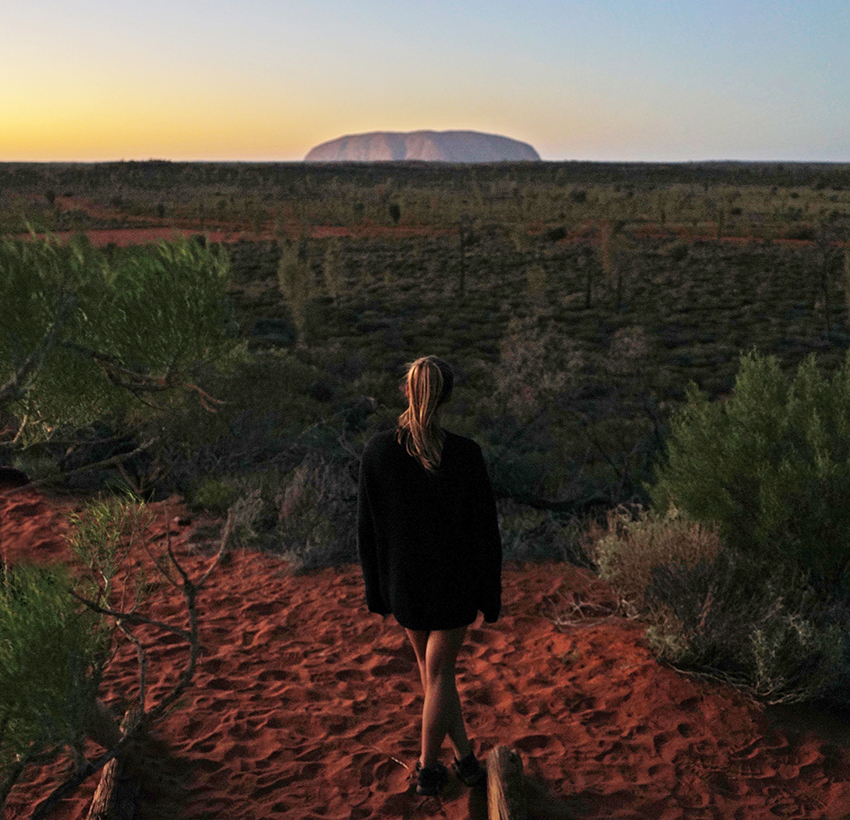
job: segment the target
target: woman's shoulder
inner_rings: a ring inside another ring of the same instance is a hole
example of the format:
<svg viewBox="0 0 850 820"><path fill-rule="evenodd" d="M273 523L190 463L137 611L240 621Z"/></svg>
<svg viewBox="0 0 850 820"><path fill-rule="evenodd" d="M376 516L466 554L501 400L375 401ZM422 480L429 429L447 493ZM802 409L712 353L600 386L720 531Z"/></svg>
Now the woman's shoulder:
<svg viewBox="0 0 850 820"><path fill-rule="evenodd" d="M477 442L471 438L445 430L446 440L445 438L444 453L446 448L450 448L455 452L462 455L481 456L481 449Z"/></svg>
<svg viewBox="0 0 850 820"><path fill-rule="evenodd" d="M368 441L363 452L363 459L376 456L399 447L395 428L375 433Z"/></svg>

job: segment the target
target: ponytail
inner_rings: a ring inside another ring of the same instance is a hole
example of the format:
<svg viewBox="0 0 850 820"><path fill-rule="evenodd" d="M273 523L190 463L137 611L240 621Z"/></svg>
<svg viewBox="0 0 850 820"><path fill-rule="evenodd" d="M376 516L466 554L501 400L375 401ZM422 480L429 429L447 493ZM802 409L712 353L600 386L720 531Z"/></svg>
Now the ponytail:
<svg viewBox="0 0 850 820"><path fill-rule="evenodd" d="M409 365L403 388L409 407L398 417L397 440L405 445L408 454L418 459L425 469L432 473L439 467L445 435L439 426L437 419L437 410L450 397L453 386L453 374L450 367L445 361L433 356L427 356L418 359Z"/></svg>

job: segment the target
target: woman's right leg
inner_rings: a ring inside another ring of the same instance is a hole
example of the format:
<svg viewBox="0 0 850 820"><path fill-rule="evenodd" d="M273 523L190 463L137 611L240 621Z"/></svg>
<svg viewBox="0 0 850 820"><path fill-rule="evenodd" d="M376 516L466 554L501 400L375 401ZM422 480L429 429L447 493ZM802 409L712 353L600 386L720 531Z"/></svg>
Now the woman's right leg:
<svg viewBox="0 0 850 820"><path fill-rule="evenodd" d="M465 730L455 678L455 662L466 633L466 626L451 630L420 631L406 630L414 648L424 689L422 740L420 763L423 767L433 765L436 761L444 738L448 733L459 759L470 753L471 747Z"/></svg>

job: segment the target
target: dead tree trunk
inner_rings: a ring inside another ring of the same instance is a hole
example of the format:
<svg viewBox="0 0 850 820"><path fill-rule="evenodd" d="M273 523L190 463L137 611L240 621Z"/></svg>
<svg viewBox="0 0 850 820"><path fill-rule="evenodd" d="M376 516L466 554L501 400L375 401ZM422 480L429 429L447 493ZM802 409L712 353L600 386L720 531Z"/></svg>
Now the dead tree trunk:
<svg viewBox="0 0 850 820"><path fill-rule="evenodd" d="M102 775L85 820L134 820L139 792L139 786L134 777L128 775L126 763L129 755L132 754L133 742L126 747L103 768ZM137 715L137 710L131 708L125 715L121 724L122 733L132 727Z"/></svg>
<svg viewBox="0 0 850 820"><path fill-rule="evenodd" d="M488 820L526 820L528 813L527 798L523 776L523 768L521 758L517 752L505 746L497 746L489 755L487 761L488 803Z"/></svg>

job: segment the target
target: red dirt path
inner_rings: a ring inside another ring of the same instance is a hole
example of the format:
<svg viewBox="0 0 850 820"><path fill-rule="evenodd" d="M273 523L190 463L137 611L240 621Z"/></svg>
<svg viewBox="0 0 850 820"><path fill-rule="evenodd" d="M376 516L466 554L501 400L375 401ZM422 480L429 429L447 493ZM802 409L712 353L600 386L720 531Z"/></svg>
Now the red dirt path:
<svg viewBox="0 0 850 820"><path fill-rule="evenodd" d="M395 622L365 612L358 568L331 569L298 578L273 556L237 551L211 578L200 597L202 655L193 686L180 707L155 726L155 755L142 771L144 818L255 820L278 817L294 820L443 817L452 820L485 817L482 798L453 780L441 800L416 797L407 772L417 754L418 717L422 703L413 655ZM501 743L517 748L538 785L535 817L628 818L770 820L776 817L843 819L850 811L850 754L807 733L797 740L771 729L760 708L729 687L690 679L658 664L649 653L640 626L616 617L581 620L559 632L546 615L558 601L577 601L611 611L612 597L605 585L589 573L567 565L508 565L504 577L504 614L495 626L473 626L460 659L459 685L470 732L482 753ZM73 502L49 500L31 489L0 499L0 543L8 561L66 559L65 516ZM157 516L146 541L154 552L162 551L167 520L178 552L192 572L200 573L210 554L192 541L194 525L178 525L176 516L185 514L178 499L151 505ZM151 634L151 698L168 688L184 655L181 643ZM121 646L110 666L103 688L105 700L114 705L136 692L136 662L130 646ZM11 795L6 817L26 818L60 773L59 765L33 773ZM168 586L156 592L147 605L154 618L182 621L180 597ZM61 807L57 818L83 818L95 784L90 782ZM136 561L150 562L142 549Z"/></svg>

